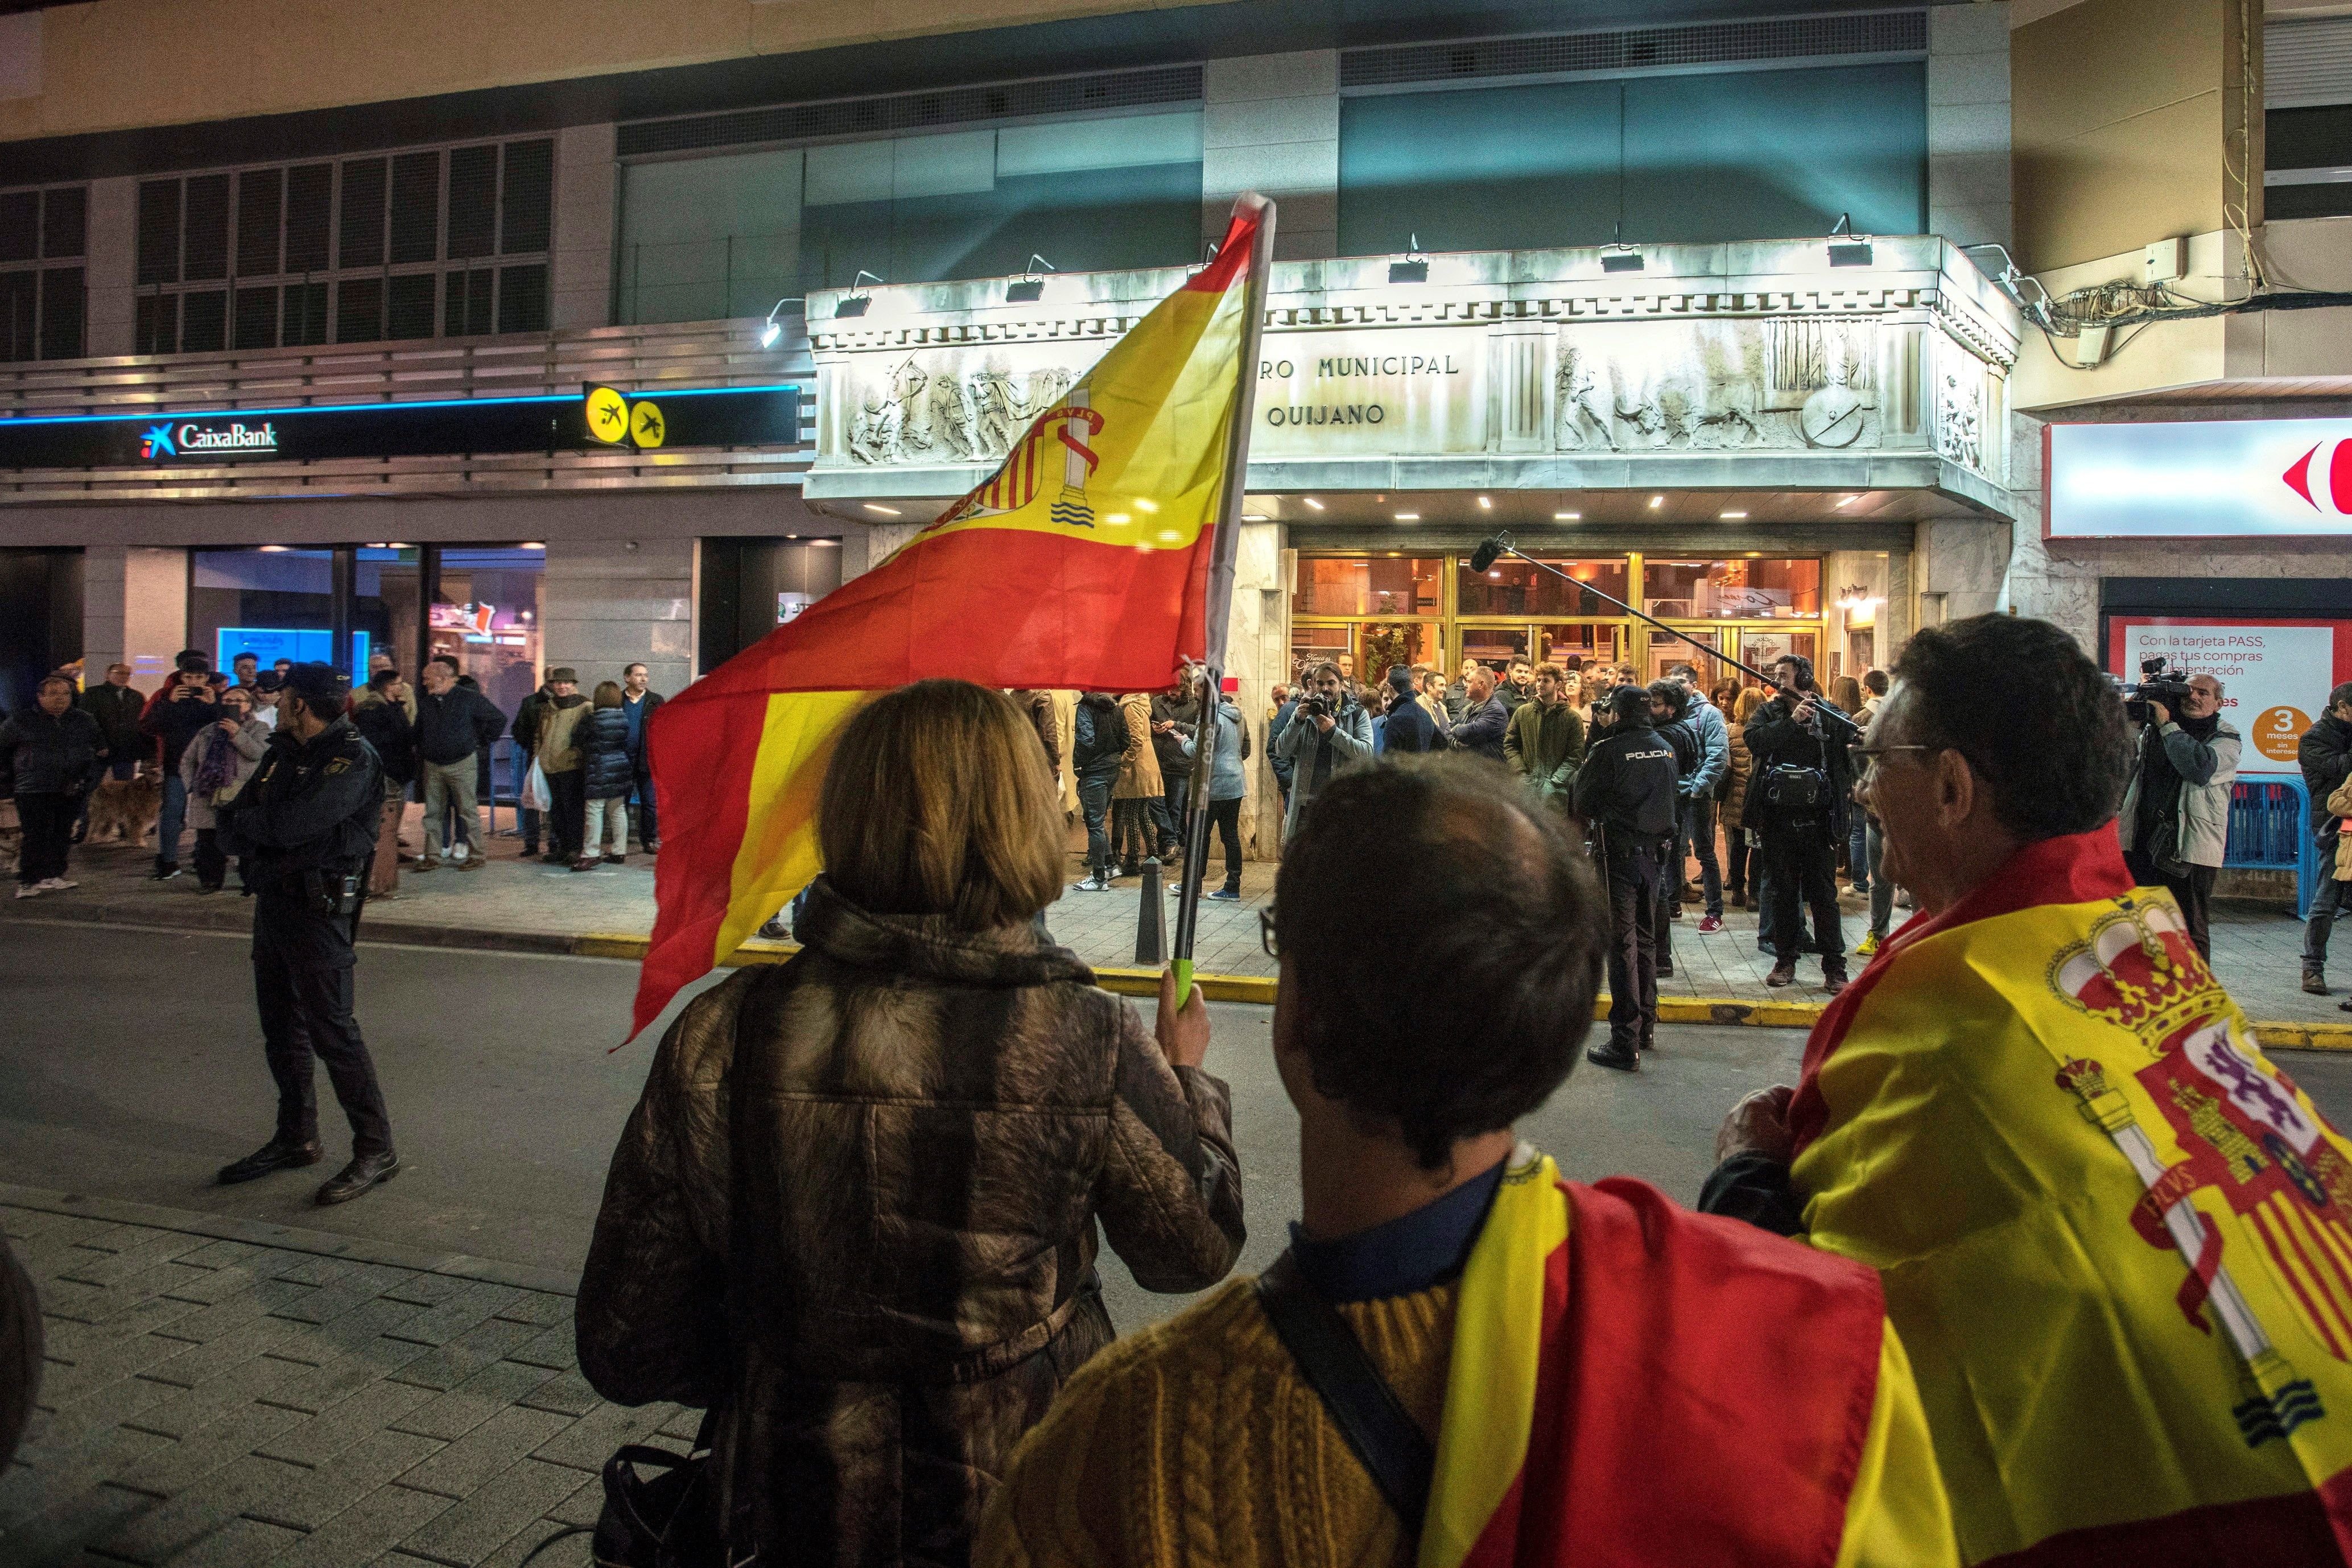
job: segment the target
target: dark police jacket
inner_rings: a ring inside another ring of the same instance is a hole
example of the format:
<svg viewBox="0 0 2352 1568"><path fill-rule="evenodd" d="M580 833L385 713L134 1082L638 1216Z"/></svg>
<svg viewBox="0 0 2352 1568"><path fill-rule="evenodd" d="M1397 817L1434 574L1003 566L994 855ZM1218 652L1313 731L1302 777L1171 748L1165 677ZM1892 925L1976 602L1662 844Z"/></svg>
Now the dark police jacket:
<svg viewBox="0 0 2352 1568"><path fill-rule="evenodd" d="M1602 828L1611 838L1611 852L1665 838L1675 831L1679 770L1675 747L1650 724L1627 720L1590 746L1572 788L1574 815Z"/></svg>
<svg viewBox="0 0 2352 1568"><path fill-rule="evenodd" d="M282 727L272 735L257 770L228 806L221 808L222 849L246 858L257 893L300 893L306 872L341 875L362 868L374 852L384 800L382 765L373 749L343 715L305 744Z"/></svg>

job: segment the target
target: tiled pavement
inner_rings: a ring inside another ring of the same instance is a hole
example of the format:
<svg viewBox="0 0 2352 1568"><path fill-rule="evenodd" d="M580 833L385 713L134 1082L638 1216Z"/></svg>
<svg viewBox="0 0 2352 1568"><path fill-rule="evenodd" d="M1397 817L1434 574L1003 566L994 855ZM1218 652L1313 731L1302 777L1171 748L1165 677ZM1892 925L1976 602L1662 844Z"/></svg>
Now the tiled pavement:
<svg viewBox="0 0 2352 1568"><path fill-rule="evenodd" d="M301 1251L299 1233L275 1232L289 1247L220 1237L239 1222L144 1209L136 1224L70 1209L134 1212L131 1206L30 1198L19 1191L0 1219L42 1294L48 1356L37 1413L16 1461L0 1479L0 1562L12 1567L352 1568L360 1564L513 1565L568 1524L593 1524L602 1502L601 1465L625 1441L686 1447L698 1416L674 1405L625 1409L600 1401L576 1373L570 1295L499 1282L522 1271L443 1260L440 1270L358 1259L339 1237ZM535 1563L572 1568L590 1561L586 1535L552 1544Z"/></svg>
<svg viewBox="0 0 2352 1568"><path fill-rule="evenodd" d="M377 940L562 952L583 936L649 933L654 915L652 859L637 853L625 866L581 874L520 859L517 839L494 839L491 863L480 873L405 871L399 898L369 904L362 932ZM144 879L152 854L109 847L76 849L71 872L80 888L29 901L0 900L0 922L19 916L131 924L248 929L250 907L233 894L200 898L190 875L161 884ZM2301 925L2283 905L2228 899L2216 904L2213 919L2214 969L2254 1020L2352 1026L2338 1005L2347 988L2326 999L2299 991ZM1674 931L1675 973L1659 985L1664 997L1822 1003L1818 963L1801 963L1797 985L1779 992L1763 985L1772 960L1756 950L1754 913L1729 909L1724 933L1699 937L1695 906ZM1240 903L1202 902L1196 931L1195 963L1203 973L1266 976L1276 969L1260 944L1258 911L1273 897L1274 866L1247 863ZM1136 963L1139 881L1125 878L1107 895L1067 891L1046 915L1055 938L1097 968ZM1864 900L1849 893L1843 898L1843 933L1850 949L1867 929ZM2352 981L2352 954L2339 959L2339 975ZM1212 883L1222 872L1221 850L1212 852ZM1368 899L1366 919L1377 919L1377 889ZM1072 879L1085 873L1074 858Z"/></svg>

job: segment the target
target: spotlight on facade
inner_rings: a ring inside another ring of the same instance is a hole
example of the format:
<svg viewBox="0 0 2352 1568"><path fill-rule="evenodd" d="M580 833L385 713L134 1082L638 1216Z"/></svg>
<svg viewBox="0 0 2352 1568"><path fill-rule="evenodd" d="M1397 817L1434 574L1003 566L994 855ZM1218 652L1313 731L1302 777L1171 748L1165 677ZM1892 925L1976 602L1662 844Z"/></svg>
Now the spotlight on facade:
<svg viewBox="0 0 2352 1568"><path fill-rule="evenodd" d="M871 292L854 292L840 300L836 305L835 314L836 319L858 317L865 315L871 302ZM853 291L867 280L879 284L887 280L861 268L853 279Z"/></svg>
<svg viewBox="0 0 2352 1568"><path fill-rule="evenodd" d="M783 327L777 318L785 304L797 302L806 305L803 297L786 297L776 301L768 314L760 334L760 347L763 350L772 349L782 336Z"/></svg>
<svg viewBox="0 0 2352 1568"><path fill-rule="evenodd" d="M1873 265L1874 250L1867 237L1853 235L1849 214L1842 213L1829 236L1828 260L1832 268Z"/></svg>
<svg viewBox="0 0 2352 1568"><path fill-rule="evenodd" d="M1036 302L1041 299L1044 280L1040 274L1041 270L1048 272L1057 270L1039 254L1032 253L1023 277L1007 285L1005 299L1009 302Z"/></svg>
<svg viewBox="0 0 2352 1568"><path fill-rule="evenodd" d="M1428 276L1428 261L1420 250L1417 233L1409 234L1409 248L1404 259L1391 262L1389 268L1388 279L1391 283L1426 282Z"/></svg>
<svg viewBox="0 0 2352 1568"><path fill-rule="evenodd" d="M1655 510L1663 506L1664 499L1664 495L1653 495L1648 502L1649 509Z"/></svg>

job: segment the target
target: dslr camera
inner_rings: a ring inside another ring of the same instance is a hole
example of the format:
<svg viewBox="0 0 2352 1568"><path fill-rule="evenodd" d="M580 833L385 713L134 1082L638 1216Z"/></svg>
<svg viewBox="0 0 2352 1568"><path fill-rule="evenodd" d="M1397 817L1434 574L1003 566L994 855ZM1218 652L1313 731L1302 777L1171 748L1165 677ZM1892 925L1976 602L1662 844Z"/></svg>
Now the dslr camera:
<svg viewBox="0 0 2352 1568"><path fill-rule="evenodd" d="M2159 703L2177 715L2190 689L2187 676L2162 656L2141 660L2141 679L2135 685L2118 683L2128 720L2136 723L2147 723L2152 717L2150 702Z"/></svg>
<svg viewBox="0 0 2352 1568"><path fill-rule="evenodd" d="M1300 700L1297 710L1297 717L1311 719L1332 715L1333 710L1328 701L1322 697L1310 695Z"/></svg>

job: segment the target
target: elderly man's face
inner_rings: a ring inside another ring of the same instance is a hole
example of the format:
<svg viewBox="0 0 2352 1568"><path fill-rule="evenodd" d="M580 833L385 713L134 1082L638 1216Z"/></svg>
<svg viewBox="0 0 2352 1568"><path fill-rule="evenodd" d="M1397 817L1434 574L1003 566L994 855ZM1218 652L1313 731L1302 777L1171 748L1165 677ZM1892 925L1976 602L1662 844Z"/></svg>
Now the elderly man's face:
<svg viewBox="0 0 2352 1568"><path fill-rule="evenodd" d="M1466 691L1472 701L1482 704L1492 697L1496 684L1496 677L1492 670L1482 665L1473 670L1466 678Z"/></svg>
<svg viewBox="0 0 2352 1568"><path fill-rule="evenodd" d="M106 678L108 683L119 687L127 686L133 673L131 667L127 665L117 664L110 667Z"/></svg>
<svg viewBox="0 0 2352 1568"><path fill-rule="evenodd" d="M2191 678L2189 683L2189 692L2181 703L2180 717L2201 719L2218 712L2221 705L2222 690L2220 683L2212 676L2200 674Z"/></svg>
<svg viewBox="0 0 2352 1568"><path fill-rule="evenodd" d="M1866 760L1857 786L1860 802L1880 820L1884 835L1883 872L1893 886L1915 887L1914 877L1948 857L1949 841L1937 815L1938 752L1887 749L1916 744L1918 697L1911 688L1897 682L1869 724L1864 745L1880 754Z"/></svg>
<svg viewBox="0 0 2352 1568"><path fill-rule="evenodd" d="M427 691L436 696L444 695L454 687L456 678L446 666L435 662L427 665L424 673L424 683Z"/></svg>

